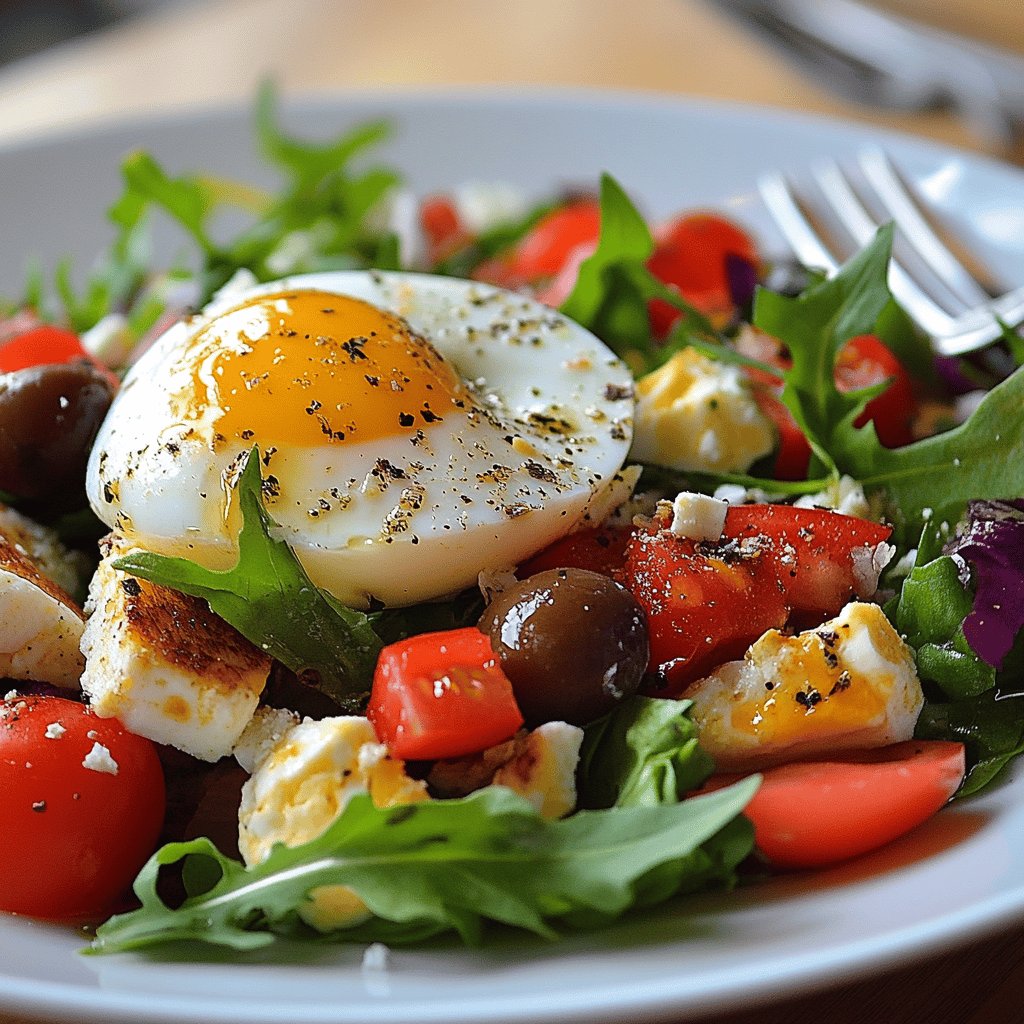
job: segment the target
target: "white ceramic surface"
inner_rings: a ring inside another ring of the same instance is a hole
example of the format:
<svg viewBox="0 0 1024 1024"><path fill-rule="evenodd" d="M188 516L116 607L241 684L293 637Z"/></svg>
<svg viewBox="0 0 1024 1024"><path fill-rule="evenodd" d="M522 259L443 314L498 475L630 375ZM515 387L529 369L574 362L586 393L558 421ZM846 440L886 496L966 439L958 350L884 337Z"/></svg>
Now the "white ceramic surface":
<svg viewBox="0 0 1024 1024"><path fill-rule="evenodd" d="M508 936L470 952L454 945L392 952L386 971L363 970L361 947L281 948L237 963L216 955L196 964L185 950L162 962L137 956L83 958L81 937L60 928L0 917L0 1008L83 1022L378 1022L388 1024L686 1019L719 1008L827 985L910 960L1024 918L1024 773L1020 772L982 798L953 806L916 833L868 858L816 875L786 877L736 893L681 900L600 932L548 943ZM949 223L972 239L995 271L1012 284L1024 281L1024 174L930 144L863 129L766 111L635 95L478 93L378 93L288 107L289 128L325 135L373 115L391 118L396 134L386 153L420 190L442 188L467 180L508 180L541 196L562 183L593 183L601 170L611 170L654 217L702 203L724 207L776 246L752 189L758 172L772 167L798 172L818 155L848 156L867 141L881 141ZM48 266L65 253L86 261L107 235L102 213L117 191L117 159L133 147L149 148L174 171L201 168L273 181L266 170L255 170L247 113L235 110L129 125L0 150L0 296L20 291L25 257L34 253Z"/></svg>

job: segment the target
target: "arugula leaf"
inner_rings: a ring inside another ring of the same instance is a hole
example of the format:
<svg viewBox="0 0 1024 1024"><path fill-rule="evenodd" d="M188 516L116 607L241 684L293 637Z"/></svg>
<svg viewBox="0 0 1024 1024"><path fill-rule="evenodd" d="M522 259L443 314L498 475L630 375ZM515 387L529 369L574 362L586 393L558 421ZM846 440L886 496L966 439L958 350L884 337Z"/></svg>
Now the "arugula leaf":
<svg viewBox="0 0 1024 1024"><path fill-rule="evenodd" d="M1024 418L1019 414L1024 405L1024 370L1018 370L987 394L968 420L956 428L897 449L884 448L874 439L848 447L843 470L860 479L866 490L885 490L887 507L901 540L916 534L929 509L932 517L956 517L970 499L1013 499L1024 495Z"/></svg>
<svg viewBox="0 0 1024 1024"><path fill-rule="evenodd" d="M579 806L593 808L647 806L678 802L688 792L698 787L714 770L713 760L699 747L696 728L686 713L693 702L635 696L586 728L578 775Z"/></svg>
<svg viewBox="0 0 1024 1024"><path fill-rule="evenodd" d="M566 820L546 821L526 799L503 787L488 787L464 798L377 809L367 794L354 797L336 821L317 839L292 849L278 844L264 863L248 868L224 856L206 839L166 845L145 865L134 886L142 908L110 919L98 929L91 951L106 954L184 939L241 949L254 949L295 928L297 912L314 888L344 884L356 892L376 918L354 930L333 933L339 939L411 941L454 929L467 944L479 943L484 920L500 922L547 937L556 935L552 922L588 924L618 916L637 903L665 899L696 881L731 884L737 863L751 851L753 830L740 813L755 791L759 780L754 776L726 789L678 804L579 812ZM187 857L209 858L215 870L192 871L192 878L217 879L207 891L193 894L177 910L165 905L155 890L159 868Z"/></svg>
<svg viewBox="0 0 1024 1024"><path fill-rule="evenodd" d="M835 360L842 345L852 337L873 331L879 318L891 301L887 278L893 232L891 224L880 228L873 241L831 278L816 284L794 298L760 289L754 298L753 325L783 341L792 356L792 368L785 373L782 399L809 440L813 452L831 474L838 474L849 429L870 398L884 388L862 389L844 394L837 389L834 379Z"/></svg>
<svg viewBox="0 0 1024 1024"><path fill-rule="evenodd" d="M233 569L214 572L186 559L172 558L149 552L135 552L117 560L114 567L155 583L207 600L212 610L255 644L307 680L311 678L346 710L357 711L363 707L381 644L366 614L346 607L313 584L287 544L273 535L277 525L263 505L259 451L253 448L236 483L243 524L238 538L239 558Z"/></svg>

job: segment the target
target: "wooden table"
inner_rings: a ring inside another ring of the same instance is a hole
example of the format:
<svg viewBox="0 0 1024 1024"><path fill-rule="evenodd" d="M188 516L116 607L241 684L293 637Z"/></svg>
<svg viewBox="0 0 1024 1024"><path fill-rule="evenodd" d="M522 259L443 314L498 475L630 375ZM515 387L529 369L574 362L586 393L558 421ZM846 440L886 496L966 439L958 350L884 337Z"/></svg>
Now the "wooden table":
<svg viewBox="0 0 1024 1024"><path fill-rule="evenodd" d="M287 95L370 85L521 83L639 89L758 102L879 124L978 150L987 148L966 126L940 114L889 115L843 102L795 73L731 23L692 0L516 0L500 4L479 0L221 0L179 5L0 71L0 141L145 112L165 111L227 101L249 101L258 80L272 74ZM907 1024L911 1022L997 1024L1024 1020L1024 935L1015 930L889 974L764 1008L715 1018L723 1024ZM977 0L969 5L937 5L918 0L894 0L894 6L936 19L948 6L952 19L1024 49L1024 21L1012 0ZM0 1024L25 1024L22 1020L0 1015Z"/></svg>

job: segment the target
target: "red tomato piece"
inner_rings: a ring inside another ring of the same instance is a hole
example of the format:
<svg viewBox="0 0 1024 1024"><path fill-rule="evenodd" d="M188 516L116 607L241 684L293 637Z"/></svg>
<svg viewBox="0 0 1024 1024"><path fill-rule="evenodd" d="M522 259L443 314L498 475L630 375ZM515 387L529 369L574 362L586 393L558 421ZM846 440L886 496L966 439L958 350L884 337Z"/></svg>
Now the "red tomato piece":
<svg viewBox="0 0 1024 1024"><path fill-rule="evenodd" d="M787 602L798 625L819 623L823 618L836 614L853 596L868 597L858 576L856 560L869 554L880 543L887 540L892 532L890 527L825 509L810 509L784 505L756 504L729 507L724 532L728 538L767 538L763 556L774 563L778 577L783 582Z"/></svg>
<svg viewBox="0 0 1024 1024"><path fill-rule="evenodd" d="M806 480L812 451L810 445L787 407L777 396L781 388L769 387L754 382L753 390L754 398L761 412L769 418L775 426L778 438L772 473L777 480Z"/></svg>
<svg viewBox="0 0 1024 1024"><path fill-rule="evenodd" d="M659 696L677 695L716 666L741 656L749 646L769 628L782 628L790 612L774 562L758 556L746 557L737 552L701 553L692 542L655 529L635 535L628 549L623 581L646 612L651 648L650 670L656 680L646 691Z"/></svg>
<svg viewBox="0 0 1024 1024"><path fill-rule="evenodd" d="M555 542L519 567L518 575L524 579L542 571L559 568L582 568L617 579L625 563L627 550L633 531L628 527L602 527L581 530Z"/></svg>
<svg viewBox="0 0 1024 1024"><path fill-rule="evenodd" d="M556 276L580 247L596 245L600 232L600 206L596 199L584 199L571 202L548 213L521 239L512 256L509 266L511 275L525 282L534 283Z"/></svg>
<svg viewBox="0 0 1024 1024"><path fill-rule="evenodd" d="M732 222L716 214L698 212L685 214L672 221L658 236L656 248L648 263L648 269L661 281L676 288L689 303L712 318L730 316L734 307L727 268L727 258L735 257L756 266L759 262L757 249L749 235ZM680 313L667 303L655 299L650 305L650 317L655 336L665 337Z"/></svg>
<svg viewBox="0 0 1024 1024"><path fill-rule="evenodd" d="M958 789L965 773L965 752L963 744L944 741L910 741L825 762L792 763L764 770L762 785L744 812L754 825L756 847L771 864L785 868L814 868L832 864L870 852L914 829L943 807ZM716 777L712 788L737 778Z"/></svg>
<svg viewBox="0 0 1024 1024"><path fill-rule="evenodd" d="M79 338L74 332L52 325L39 325L10 337L0 345L0 372L7 373L39 365L64 363L79 359L92 361L92 357L82 348Z"/></svg>
<svg viewBox="0 0 1024 1024"><path fill-rule="evenodd" d="M891 448L909 444L913 439L912 425L917 409L912 380L903 365L886 345L874 335L865 335L851 338L839 352L834 370L836 386L840 392L847 392L874 385L886 380L891 381L884 391L869 402L854 424L857 428L873 421L880 443Z"/></svg>
<svg viewBox="0 0 1024 1024"><path fill-rule="evenodd" d="M470 235L462 223L454 202L447 196L439 195L426 198L420 206L420 225L428 245L428 261L432 264L450 255L460 247L469 241Z"/></svg>
<svg viewBox="0 0 1024 1024"><path fill-rule="evenodd" d="M154 744L127 731L116 719L100 719L82 704L53 695L0 700L0 803L4 837L0 845L0 910L51 919L78 920L101 917L116 908L157 843L164 817L165 794L163 773Z"/></svg>
<svg viewBox="0 0 1024 1024"><path fill-rule="evenodd" d="M487 636L472 627L457 630L422 634L388 646L381 652L374 677L367 714L381 740L398 757L405 759L438 759L465 756L509 739L524 723L509 682Z"/></svg>

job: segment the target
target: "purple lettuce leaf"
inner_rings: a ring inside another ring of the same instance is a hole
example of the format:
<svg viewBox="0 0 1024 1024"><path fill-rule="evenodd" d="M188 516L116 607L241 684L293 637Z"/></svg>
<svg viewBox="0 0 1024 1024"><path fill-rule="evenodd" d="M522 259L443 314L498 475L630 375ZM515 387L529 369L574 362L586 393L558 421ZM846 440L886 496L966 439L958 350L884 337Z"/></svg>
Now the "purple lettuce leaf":
<svg viewBox="0 0 1024 1024"><path fill-rule="evenodd" d="M945 547L945 553L953 556L961 568L961 576L965 585L973 580L975 593L972 609L964 621L963 631L969 645L981 659L998 669L1013 645L1016 635L1024 625L1024 499L1009 500L972 500L968 505L966 522L957 530L957 536Z"/></svg>

